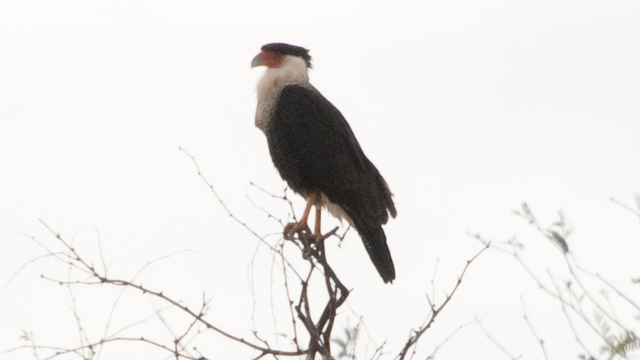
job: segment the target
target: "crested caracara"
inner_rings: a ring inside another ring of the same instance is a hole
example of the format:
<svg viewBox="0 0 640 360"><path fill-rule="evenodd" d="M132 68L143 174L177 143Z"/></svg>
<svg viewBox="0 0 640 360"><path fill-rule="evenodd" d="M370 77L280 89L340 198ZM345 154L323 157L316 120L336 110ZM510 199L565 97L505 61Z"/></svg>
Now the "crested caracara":
<svg viewBox="0 0 640 360"><path fill-rule="evenodd" d="M388 185L376 168L365 155L343 115L309 82L308 71L311 66L311 58L306 48L280 43L263 45L260 53L252 60L252 67L263 66L267 68L257 86L258 105L254 124L265 133L273 163L290 188L307 199L307 206L301 220L286 230L291 234L303 227L308 229L307 222L312 206L316 206L315 239L322 239L320 228L320 208L325 205L330 213L341 219L345 219L357 230L372 261L385 283L395 279L395 271L382 226L388 221L389 215L396 217L396 211Z"/></svg>

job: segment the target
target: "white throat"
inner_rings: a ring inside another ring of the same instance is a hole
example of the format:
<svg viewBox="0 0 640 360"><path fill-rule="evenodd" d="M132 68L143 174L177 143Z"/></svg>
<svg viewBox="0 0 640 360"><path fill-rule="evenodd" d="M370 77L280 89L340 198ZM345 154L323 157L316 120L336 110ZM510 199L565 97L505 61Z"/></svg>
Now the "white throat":
<svg viewBox="0 0 640 360"><path fill-rule="evenodd" d="M255 119L255 126L264 131L274 108L276 102L280 93L285 86L297 84L310 86L307 70L307 66L304 60L295 56L285 55L279 68L267 68L257 85L257 94L258 102Z"/></svg>

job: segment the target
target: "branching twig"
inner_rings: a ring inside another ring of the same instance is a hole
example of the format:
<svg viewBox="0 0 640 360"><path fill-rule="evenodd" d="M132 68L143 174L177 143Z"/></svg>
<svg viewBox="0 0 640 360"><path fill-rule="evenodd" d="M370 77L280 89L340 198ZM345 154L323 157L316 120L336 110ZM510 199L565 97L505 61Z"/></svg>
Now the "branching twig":
<svg viewBox="0 0 640 360"><path fill-rule="evenodd" d="M522 357L522 356L517 357L517 358L512 355L500 344L489 334L482 324L481 320L478 320L476 316L476 320L478 324L489 340L505 354L510 358L513 360L515 360Z"/></svg>
<svg viewBox="0 0 640 360"><path fill-rule="evenodd" d="M79 268L90 274L97 281L62 281L54 279L41 275L42 278L62 284L72 285L77 284L92 285L109 284L133 288L137 289L144 294L149 294L159 298L169 303L183 311L195 320L210 329L232 340L267 354L281 355L286 356L299 356L307 353L307 351L298 351L294 352L273 350L257 346L243 339L232 335L215 326L203 318L201 313L197 314L185 306L160 292L154 291L129 281L108 278L97 272L94 267L90 266L60 235L54 231L45 223L41 221L44 225L72 254L71 258L77 268Z"/></svg>
<svg viewBox="0 0 640 360"><path fill-rule="evenodd" d="M428 360L435 358L435 355L440 348L446 343L459 331L466 327L479 322L480 320L475 320L475 321L461 325L455 330L446 337L441 343L437 345L431 354L427 359Z"/></svg>
<svg viewBox="0 0 640 360"><path fill-rule="evenodd" d="M548 358L545 347L544 346L544 340L543 340L538 336L529 320L525 307L524 302L524 300L521 295L520 297L523 311L524 315L523 316L529 327L532 333L540 345L541 348L545 358L546 359L548 360Z"/></svg>
<svg viewBox="0 0 640 360"><path fill-rule="evenodd" d="M176 353L172 350L164 345L158 343L154 341L146 339L142 337L137 338L121 337L105 339L88 344L86 344L70 349L50 346L34 345L25 345L10 349L4 352L0 353L0 355L7 354L21 349L30 348L35 348L54 351L55 354L41 360L50 360L63 355L74 353L78 355L82 358L84 358L80 352L86 349L90 349L101 346L108 343L128 341L135 342L142 342L167 351L169 352L178 358L193 360L192 358L182 354ZM206 360L206 358L202 357L195 360Z"/></svg>
<svg viewBox="0 0 640 360"><path fill-rule="evenodd" d="M636 194L636 204L637 210L632 208L625 204L613 198L610 198L610 201L622 207L631 212L637 216L640 217L640 194Z"/></svg>
<svg viewBox="0 0 640 360"><path fill-rule="evenodd" d="M440 306L436 308L429 300L431 309L431 315L429 321L423 327L416 331L414 335L410 337L402 350L396 358L399 360L403 360L407 354L409 349L415 345L416 345L420 338L431 326L439 314L449 302L453 296L460 285L466 271L471 263L491 245L489 243L481 250L470 260L468 260L454 288L451 293L447 295L445 300Z"/></svg>
<svg viewBox="0 0 640 360"><path fill-rule="evenodd" d="M557 297L560 301L564 315L571 329L573 334L576 341L591 358L593 358L588 349L580 339L572 322L566 310L566 305L565 307L566 301L562 297L560 290L554 280L549 270L547 270L553 284L556 289L557 293ZM593 329L596 333L601 334L594 327ZM592 324L586 320L590 326ZM575 309L572 305L571 308Z"/></svg>

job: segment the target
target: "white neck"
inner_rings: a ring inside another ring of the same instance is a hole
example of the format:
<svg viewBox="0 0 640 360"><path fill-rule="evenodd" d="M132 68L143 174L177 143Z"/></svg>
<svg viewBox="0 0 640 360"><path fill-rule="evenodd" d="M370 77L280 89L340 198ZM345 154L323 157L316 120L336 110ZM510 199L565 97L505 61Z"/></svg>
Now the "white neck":
<svg viewBox="0 0 640 360"><path fill-rule="evenodd" d="M285 55L279 68L267 68L257 85L257 94L258 102L255 120L255 125L259 128L264 131L279 95L282 90L285 86L297 84L298 85L309 85L309 80L307 70L307 66L304 60L298 57Z"/></svg>

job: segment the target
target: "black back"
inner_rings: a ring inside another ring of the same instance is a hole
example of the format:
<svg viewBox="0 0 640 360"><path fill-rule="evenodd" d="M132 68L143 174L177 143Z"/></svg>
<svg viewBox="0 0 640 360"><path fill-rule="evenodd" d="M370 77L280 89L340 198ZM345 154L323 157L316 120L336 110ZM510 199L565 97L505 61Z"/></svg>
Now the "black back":
<svg viewBox="0 0 640 360"><path fill-rule="evenodd" d="M347 122L339 111L315 89L297 85L289 85L283 89L275 106L274 112L267 125L265 132L274 164L282 176L293 190L305 196L314 191L322 191L332 203L340 205L351 219L380 275L387 282L395 279L395 270L386 242L386 238L381 226L388 221L388 210L395 218L396 212L388 186L376 168L364 154Z"/></svg>

